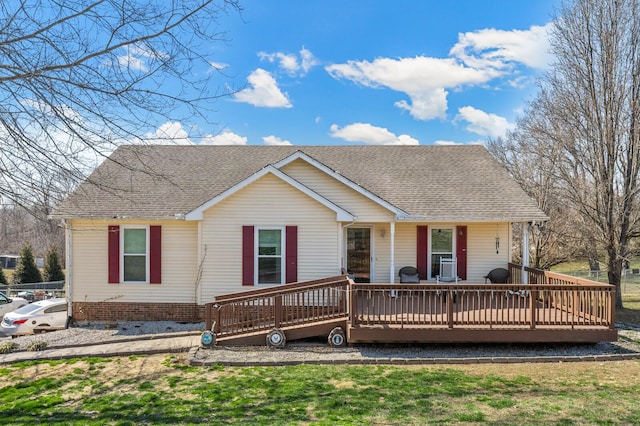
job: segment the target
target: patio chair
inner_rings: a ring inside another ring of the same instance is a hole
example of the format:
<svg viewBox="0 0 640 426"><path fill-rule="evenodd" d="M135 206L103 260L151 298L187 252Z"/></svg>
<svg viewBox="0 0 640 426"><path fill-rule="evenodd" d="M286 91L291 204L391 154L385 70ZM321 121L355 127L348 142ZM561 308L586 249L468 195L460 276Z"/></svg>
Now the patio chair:
<svg viewBox="0 0 640 426"><path fill-rule="evenodd" d="M436 277L437 283L444 282L451 282L458 283L457 269L456 264L456 259L452 258L440 258L440 266L439 273Z"/></svg>
<svg viewBox="0 0 640 426"><path fill-rule="evenodd" d="M400 269L399 272L400 279L400 283L420 283L420 277L417 268L410 266L405 266Z"/></svg>
<svg viewBox="0 0 640 426"><path fill-rule="evenodd" d="M436 277L436 281L438 284L442 282L452 282L456 284L458 283L457 269L456 264L456 259L452 258L440 258L440 266L439 273ZM454 303L456 300L457 292L453 291L452 297ZM440 290L436 293L440 296Z"/></svg>
<svg viewBox="0 0 640 426"><path fill-rule="evenodd" d="M510 274L508 270L504 268L496 268L491 270L488 274L484 276L486 284L488 279L490 283L495 284L507 284L510 278Z"/></svg>

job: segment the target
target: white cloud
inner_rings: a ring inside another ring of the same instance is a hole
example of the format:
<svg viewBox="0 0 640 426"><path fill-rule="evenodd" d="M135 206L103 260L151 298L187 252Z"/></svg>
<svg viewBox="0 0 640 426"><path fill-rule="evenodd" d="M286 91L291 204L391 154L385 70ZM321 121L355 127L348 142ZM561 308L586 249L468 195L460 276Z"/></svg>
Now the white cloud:
<svg viewBox="0 0 640 426"><path fill-rule="evenodd" d="M439 140L434 141L435 146L436 145L445 146L458 145L462 145L462 143L453 141Z"/></svg>
<svg viewBox="0 0 640 426"><path fill-rule="evenodd" d="M325 68L332 77L348 79L368 87L386 87L407 94L412 103L402 100L395 103L396 106L409 111L413 117L419 120L427 120L446 117L447 103L447 88L456 88L463 85L475 85L484 83L499 76L504 72L493 69L475 69L466 67L455 59L440 59L421 56L422 57L393 59L385 58L378 58L372 62L366 61L350 61L345 64L335 64Z"/></svg>
<svg viewBox="0 0 640 426"><path fill-rule="evenodd" d="M214 69L218 71L224 70L224 69L228 68L228 64L216 62L211 61L213 62L209 62L209 65Z"/></svg>
<svg viewBox="0 0 640 426"><path fill-rule="evenodd" d="M189 137L188 132L184 130L182 124L178 122L167 122L162 125L153 133L147 133L144 139L144 143L157 144L166 144L189 145L193 144Z"/></svg>
<svg viewBox="0 0 640 426"><path fill-rule="evenodd" d="M259 68L250 74L247 78L250 87L236 93L234 97L236 101L248 103L260 107L285 108L290 108L292 105L285 94L280 91L276 81L269 72Z"/></svg>
<svg viewBox="0 0 640 426"><path fill-rule="evenodd" d="M333 78L349 80L366 87L377 88L388 88L406 94L409 99L401 99L394 103L396 107L408 111L417 120L445 119L447 110L447 97L450 90L460 90L466 86L484 85L495 79L508 78L507 84L517 87L522 85L519 66L523 65L532 68L544 68L549 63L550 57L547 52L549 44L548 34L551 24L544 26L533 26L528 30L519 30L505 31L488 29L460 34L457 43L450 51L449 58L438 58L423 56L408 58L377 58L372 61L349 61L345 63L330 65L324 68Z"/></svg>
<svg viewBox="0 0 640 426"><path fill-rule="evenodd" d="M166 122L153 133L146 134L144 140L140 141L141 143L160 144L191 145L195 143L184 128L180 122ZM216 135L208 134L201 137L198 145L246 145L247 138L236 134L228 130Z"/></svg>
<svg viewBox="0 0 640 426"><path fill-rule="evenodd" d="M470 106L459 108L458 113L454 121L465 121L469 123L466 127L466 130L483 136L496 137L500 137L505 135L507 131L513 128L514 124L510 123L503 117L494 114L488 113Z"/></svg>
<svg viewBox="0 0 640 426"><path fill-rule="evenodd" d="M289 141L285 140L273 135L269 135L262 138L265 145L274 146L289 146L293 144Z"/></svg>
<svg viewBox="0 0 640 426"><path fill-rule="evenodd" d="M246 145L247 141L247 137L240 136L230 131L225 131L217 135L207 135L202 138L199 144L202 145Z"/></svg>
<svg viewBox="0 0 640 426"><path fill-rule="evenodd" d="M303 75L307 73L312 68L318 64L318 60L314 56L308 49L302 48L299 52L300 60L296 54L279 52L271 53L264 52L262 51L258 53L258 57L262 60L265 60L271 63L278 62L279 67L283 69L289 76L294 76L300 72Z"/></svg>
<svg viewBox="0 0 640 426"><path fill-rule="evenodd" d="M466 65L476 68L503 68L514 62L521 63L532 68L546 68L550 62L551 57L549 53L549 33L552 23L542 26L533 26L528 30L514 30L508 31L493 29L485 29L478 31L459 34L458 43L450 50L450 55L461 59Z"/></svg>
<svg viewBox="0 0 640 426"><path fill-rule="evenodd" d="M341 128L334 123L330 128L330 135L335 138L340 138L350 142L362 142L369 145L418 145L419 141L408 135L404 134L397 136L385 128L377 127L367 123L354 123Z"/></svg>
<svg viewBox="0 0 640 426"><path fill-rule="evenodd" d="M124 46L125 54L117 57L118 63L121 67L133 70L144 72L148 71L149 69L145 61L149 59L156 60L162 60L169 56L165 53L160 51L152 50L140 44L136 44L132 45Z"/></svg>
<svg viewBox="0 0 640 426"><path fill-rule="evenodd" d="M299 51L301 59L301 68L306 74L310 69L319 64L319 62L309 50L305 48L303 48Z"/></svg>

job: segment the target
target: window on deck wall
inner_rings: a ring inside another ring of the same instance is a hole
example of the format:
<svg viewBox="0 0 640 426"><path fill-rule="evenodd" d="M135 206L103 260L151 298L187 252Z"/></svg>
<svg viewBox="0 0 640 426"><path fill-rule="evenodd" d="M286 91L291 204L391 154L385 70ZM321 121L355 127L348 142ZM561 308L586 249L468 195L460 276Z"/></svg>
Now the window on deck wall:
<svg viewBox="0 0 640 426"><path fill-rule="evenodd" d="M135 228L123 227L122 246L122 266L123 282L146 282L148 275L148 247L147 228Z"/></svg>
<svg viewBox="0 0 640 426"><path fill-rule="evenodd" d="M283 251L284 243L283 239L284 233L282 229L257 229L257 284L280 284L284 282L283 273Z"/></svg>

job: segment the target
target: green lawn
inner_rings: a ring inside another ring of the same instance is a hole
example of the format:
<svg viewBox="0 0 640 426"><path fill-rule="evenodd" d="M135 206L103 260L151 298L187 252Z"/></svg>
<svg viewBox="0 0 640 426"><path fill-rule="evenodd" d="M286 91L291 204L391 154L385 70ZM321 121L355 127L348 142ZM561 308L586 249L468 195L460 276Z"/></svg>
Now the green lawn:
<svg viewBox="0 0 640 426"><path fill-rule="evenodd" d="M0 424L108 424L127 425L150 424L362 424L399 425L432 423L565 424L639 424L640 363L632 361L601 363L473 365L450 368L442 366L314 366L308 365L277 367L187 367L174 359L158 355L146 357L76 360L61 362L13 364L0 369Z"/></svg>
<svg viewBox="0 0 640 426"><path fill-rule="evenodd" d="M555 425L640 424L640 405L637 401L640 390L640 361L525 364L481 364L446 366L387 366L307 365L276 367L190 367L185 365L183 356L154 355L143 357L99 359L79 359L51 362L32 362L0 366L0 424L22 425L41 424L101 425L178 424L233 424L296 425L319 424L409 425L430 424L551 424ZM629 280L623 287L625 310L618 313L618 319L625 315L633 322L640 317L640 282Z"/></svg>

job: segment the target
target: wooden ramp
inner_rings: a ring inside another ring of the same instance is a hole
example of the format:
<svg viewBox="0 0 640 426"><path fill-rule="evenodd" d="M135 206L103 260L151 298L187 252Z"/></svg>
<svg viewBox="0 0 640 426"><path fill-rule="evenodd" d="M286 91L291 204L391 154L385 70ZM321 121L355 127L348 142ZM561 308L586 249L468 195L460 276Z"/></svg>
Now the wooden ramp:
<svg viewBox="0 0 640 426"><path fill-rule="evenodd" d="M419 343L500 342L593 342L618 340L614 325L614 287L589 281L558 281L558 274L553 274L554 281L551 285L540 278L537 284L356 284L344 275L219 296L205 307L207 327L215 332L218 344L231 345L284 345L286 341L326 335L330 345L341 346L347 343L370 342Z"/></svg>

